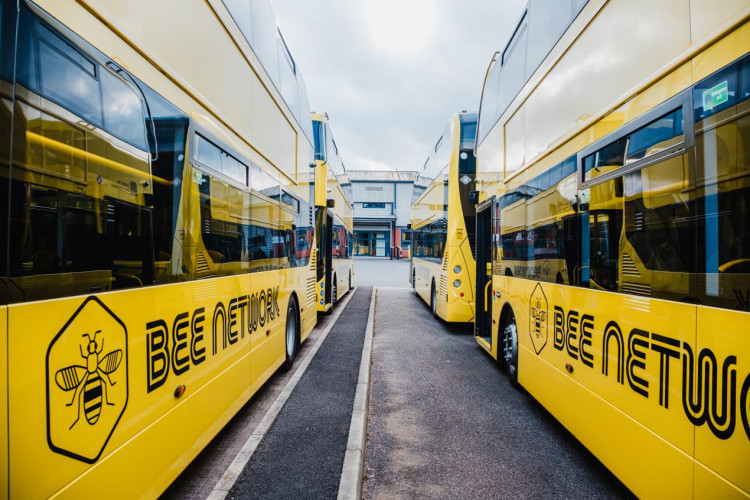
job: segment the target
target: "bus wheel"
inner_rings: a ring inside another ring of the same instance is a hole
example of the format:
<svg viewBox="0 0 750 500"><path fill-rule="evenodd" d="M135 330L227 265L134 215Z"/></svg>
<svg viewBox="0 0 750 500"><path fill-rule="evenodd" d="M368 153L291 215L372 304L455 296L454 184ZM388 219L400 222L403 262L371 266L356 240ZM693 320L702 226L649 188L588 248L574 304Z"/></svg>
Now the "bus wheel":
<svg viewBox="0 0 750 500"><path fill-rule="evenodd" d="M352 277L351 270L349 270L348 283L348 290L352 290Z"/></svg>
<svg viewBox="0 0 750 500"><path fill-rule="evenodd" d="M286 343L286 358L282 368L284 371L288 371L292 366L298 350L299 342L299 330L296 299L292 297L289 302L286 319Z"/></svg>
<svg viewBox="0 0 750 500"><path fill-rule="evenodd" d="M506 368L511 385L516 388L521 388L518 379L518 341L516 321L512 310L508 309L501 333L502 337L503 361Z"/></svg>
<svg viewBox="0 0 750 500"><path fill-rule="evenodd" d="M431 291L431 297L430 304L432 315L437 318L436 294L436 290L434 281L432 282Z"/></svg>
<svg viewBox="0 0 750 500"><path fill-rule="evenodd" d="M417 291L416 290L416 283L415 270L412 271L412 276L411 281L412 287L417 295L418 295Z"/></svg>
<svg viewBox="0 0 750 500"><path fill-rule="evenodd" d="M333 278L332 300L332 308L336 303L338 299L337 292L337 278L335 274Z"/></svg>

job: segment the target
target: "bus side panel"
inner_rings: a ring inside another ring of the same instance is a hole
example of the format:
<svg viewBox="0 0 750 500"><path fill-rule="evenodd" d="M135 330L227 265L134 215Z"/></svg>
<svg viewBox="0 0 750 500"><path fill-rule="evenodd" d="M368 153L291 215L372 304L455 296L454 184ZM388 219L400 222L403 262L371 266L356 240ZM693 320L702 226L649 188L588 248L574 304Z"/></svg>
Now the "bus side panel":
<svg viewBox="0 0 750 500"><path fill-rule="evenodd" d="M7 364L8 360L7 351L8 340L7 331L8 322L7 313L7 307L0 307L0 486L0 499L4 499L9 497L9 489L8 476L9 472L8 419L8 373Z"/></svg>
<svg viewBox="0 0 750 500"><path fill-rule="evenodd" d="M723 0L721 4L721 8L716 8L716 3L712 0L690 0L691 28L691 35L693 43L700 42L704 37L709 36L711 32L719 28L724 24L740 18L742 13L748 9L748 4L746 0Z"/></svg>
<svg viewBox="0 0 750 500"><path fill-rule="evenodd" d="M531 281L496 277L502 290L513 290L511 300L516 318L519 343L522 348L519 354L519 379L521 384L617 475L638 494L659 492L671 496L690 496L692 479L693 425L684 413L681 396L680 356L682 344L695 345L695 306ZM591 415L591 420L581 420L580 415Z"/></svg>
<svg viewBox="0 0 750 500"><path fill-rule="evenodd" d="M414 259L414 267L416 282L416 290L418 294L425 302L429 307L431 298L432 283L434 281L436 289L438 310L441 303L440 286L440 280L441 266L437 263L427 261L423 259Z"/></svg>
<svg viewBox="0 0 750 500"><path fill-rule="evenodd" d="M637 495L655 498L692 498L693 461L690 456L681 452L617 409L576 382L573 377L561 377L559 371L541 359L526 347L521 347L518 359L524 371L519 371L519 376L525 389L547 409L610 470ZM585 423L581 418L582 414L587 416Z"/></svg>
<svg viewBox="0 0 750 500"><path fill-rule="evenodd" d="M699 462L695 464L695 491L694 498L699 499L708 499L712 498L729 499L748 499L748 492L739 490L737 487L721 476L707 468Z"/></svg>
<svg viewBox="0 0 750 500"><path fill-rule="evenodd" d="M657 71L690 46L689 0L667 0L654 3L647 0L633 0L623 2L607 2L603 9L534 91L516 117L525 115L526 122L515 120L522 150L512 154L506 149L506 169L520 166L523 162L511 162L511 158L522 158L527 164L538 156L547 146L577 127L581 117L592 116L609 107L613 101L641 83L643 76ZM587 77L568 84L569 75L581 73ZM638 29L622 29L623 26L638 26ZM612 53L618 53L617 59L607 56ZM506 144L511 145L510 138L506 136ZM651 47L647 52L641 47ZM640 70L633 71L635 64ZM560 97L564 88L564 98ZM601 138L594 135L593 140Z"/></svg>
<svg viewBox="0 0 750 500"><path fill-rule="evenodd" d="M13 305L8 308L8 370L15 375L8 383L9 427L15 430L9 438L11 496L49 497L75 479L70 488L82 487L87 491L108 491L114 486L134 496L164 488L208 440L206 432L214 433L249 396L283 360L283 326L289 293L281 293L258 275L214 279L83 297ZM257 342L259 373L253 378L251 367L252 338ZM181 398L174 395L181 385L186 389Z"/></svg>
<svg viewBox="0 0 750 500"><path fill-rule="evenodd" d="M696 442L695 447L696 469L704 467L719 475L704 473L696 475L696 490L719 487L723 477L750 495L750 334L750 314L730 310L698 307L698 344L695 350L693 364L703 367L703 362L711 363L711 370L703 370L702 387L696 387L697 398L702 399L704 388L710 384L715 388L710 391L711 401L702 401L701 407L704 412L695 416L706 418L706 422L696 426ZM726 382L736 376L736 385ZM743 290L740 294L745 295L749 291ZM724 394L728 396L725 405Z"/></svg>

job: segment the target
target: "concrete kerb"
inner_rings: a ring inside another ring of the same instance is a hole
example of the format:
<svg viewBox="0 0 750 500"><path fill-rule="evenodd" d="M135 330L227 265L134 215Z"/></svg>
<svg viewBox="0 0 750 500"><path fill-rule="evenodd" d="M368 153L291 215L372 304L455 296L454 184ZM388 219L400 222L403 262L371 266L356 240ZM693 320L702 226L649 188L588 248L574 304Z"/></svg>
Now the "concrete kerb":
<svg viewBox="0 0 750 500"><path fill-rule="evenodd" d="M356 291L356 286L340 303L331 321L306 356L286 385L243 446L217 483L209 496L209 500L224 500L251 458L263 438L268 431L322 344L334 326Z"/></svg>
<svg viewBox="0 0 750 500"><path fill-rule="evenodd" d="M347 444L338 493L338 500L360 500L362 491L362 482L364 471L364 460L366 441L366 430L368 414L372 352L375 312L377 297L377 287L373 287L372 295L361 360L359 374Z"/></svg>

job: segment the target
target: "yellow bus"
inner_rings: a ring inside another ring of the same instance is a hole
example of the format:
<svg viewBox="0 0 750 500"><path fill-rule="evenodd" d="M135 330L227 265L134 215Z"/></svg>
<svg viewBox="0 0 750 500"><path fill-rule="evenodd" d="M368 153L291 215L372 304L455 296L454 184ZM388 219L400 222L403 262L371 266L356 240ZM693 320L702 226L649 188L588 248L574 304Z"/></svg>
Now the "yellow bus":
<svg viewBox="0 0 750 500"><path fill-rule="evenodd" d="M479 199L477 210L477 275L478 305L475 335L480 346L506 366L512 384L523 386L639 497L722 498L750 496L750 177L750 4L741 0L717 3L698 0L583 0L559 1L531 0L506 47L492 58L484 83L476 144Z"/></svg>
<svg viewBox="0 0 750 500"><path fill-rule="evenodd" d="M462 112L452 116L425 163L415 183L411 223L412 243L410 255L411 259L411 282L416 294L430 305L433 315L449 322L469 322L474 320L474 279L475 265L473 253L475 220L474 215L474 205L470 203L469 194L474 190L476 166L473 148L477 123L477 114Z"/></svg>
<svg viewBox="0 0 750 500"><path fill-rule="evenodd" d="M0 100L0 187L3 193L0 211L0 475L0 498L90 497L113 491L120 497L157 497L252 395L279 367L290 367L299 346L316 322L315 287L312 123L304 83L266 1L168 0L158 2L102 0L21 0L0 2Z"/></svg>
<svg viewBox="0 0 750 500"><path fill-rule="evenodd" d="M353 207L350 200L351 192L351 184L337 146L332 134L327 114L312 113L315 153L315 229L317 248L316 274L317 284L317 311L330 313L338 300L340 292L346 293L353 288Z"/></svg>

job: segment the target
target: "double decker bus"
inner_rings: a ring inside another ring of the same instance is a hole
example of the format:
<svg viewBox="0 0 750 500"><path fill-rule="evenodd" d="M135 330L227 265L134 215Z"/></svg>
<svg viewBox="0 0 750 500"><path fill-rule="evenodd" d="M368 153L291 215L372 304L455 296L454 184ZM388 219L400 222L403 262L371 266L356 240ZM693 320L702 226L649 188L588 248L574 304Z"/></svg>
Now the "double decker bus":
<svg viewBox="0 0 750 500"><path fill-rule="evenodd" d="M0 498L86 497L115 490L122 497L158 496L263 383L279 368L291 366L299 346L316 322L313 189L311 171L313 134L304 82L266 1L168 0L159 2L102 0L5 1L0 2L0 191L0 419Z"/></svg>
<svg viewBox="0 0 750 500"><path fill-rule="evenodd" d="M476 146L480 204L477 208L477 298L476 340L491 356L505 364L512 384L523 386L638 496L696 498L748 497L750 488L750 193L750 5L742 0L716 3L694 0L582 0L560 1L531 0L507 46L493 57L484 82Z"/></svg>
<svg viewBox="0 0 750 500"><path fill-rule="evenodd" d="M316 269L316 277L317 311L330 313L338 300L340 292L346 293L353 288L353 207L351 201L351 184L330 127L328 115L312 112L315 153L315 228L317 252Z"/></svg>
<svg viewBox="0 0 750 500"><path fill-rule="evenodd" d="M449 322L471 322L474 318L474 285L475 264L473 255L475 222L474 215L474 205L470 203L469 195L475 188L476 163L473 149L477 123L477 113L460 112L452 116L425 163L415 183L412 208L411 229L412 236L411 257L411 282L416 294L429 304L433 315Z"/></svg>

